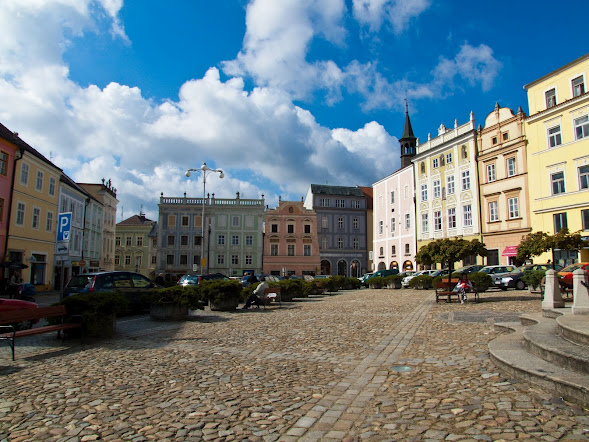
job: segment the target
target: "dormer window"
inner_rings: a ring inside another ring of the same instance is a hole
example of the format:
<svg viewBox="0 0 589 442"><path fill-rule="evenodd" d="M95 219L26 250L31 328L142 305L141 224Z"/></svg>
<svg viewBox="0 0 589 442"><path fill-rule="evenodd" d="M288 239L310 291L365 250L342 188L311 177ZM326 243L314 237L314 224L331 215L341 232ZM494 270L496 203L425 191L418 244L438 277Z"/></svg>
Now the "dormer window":
<svg viewBox="0 0 589 442"><path fill-rule="evenodd" d="M556 106L557 102L556 101L556 93L555 88L545 92L546 106L546 108L550 108Z"/></svg>

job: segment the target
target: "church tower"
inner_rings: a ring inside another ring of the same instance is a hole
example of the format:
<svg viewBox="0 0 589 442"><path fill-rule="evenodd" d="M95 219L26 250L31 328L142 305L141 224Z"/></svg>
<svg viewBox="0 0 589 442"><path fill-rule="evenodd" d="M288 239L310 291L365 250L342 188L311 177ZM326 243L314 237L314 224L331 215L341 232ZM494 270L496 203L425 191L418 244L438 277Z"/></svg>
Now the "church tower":
<svg viewBox="0 0 589 442"><path fill-rule="evenodd" d="M413 132L408 112L408 104L406 99L406 115L404 129L402 138L399 139L401 151L401 169L411 165L411 160L416 154L416 150L417 140L413 133Z"/></svg>

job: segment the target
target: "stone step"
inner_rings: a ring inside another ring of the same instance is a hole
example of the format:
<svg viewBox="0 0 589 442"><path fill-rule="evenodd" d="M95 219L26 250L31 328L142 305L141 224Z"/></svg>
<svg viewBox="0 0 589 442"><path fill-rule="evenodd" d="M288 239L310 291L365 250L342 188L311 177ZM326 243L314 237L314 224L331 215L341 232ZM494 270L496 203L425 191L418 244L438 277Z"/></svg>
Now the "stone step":
<svg viewBox="0 0 589 442"><path fill-rule="evenodd" d="M560 328L560 334L566 338L576 343L589 346L589 315L578 315L566 314L556 318L556 321Z"/></svg>
<svg viewBox="0 0 589 442"><path fill-rule="evenodd" d="M560 333L560 328L557 322L553 319L543 318L537 324L523 328L523 336L526 346L531 353L547 361L558 365L563 368L585 374L589 378L589 347L583 344L578 344L563 337Z"/></svg>
<svg viewBox="0 0 589 442"><path fill-rule="evenodd" d="M554 363L545 360L529 352L523 336L524 326L511 324L508 328L514 332L507 334L502 334L490 342L488 346L492 361L501 369L515 378L533 384L562 397L566 400L577 403L584 407L589 407L589 376L585 373L581 373L564 368Z"/></svg>

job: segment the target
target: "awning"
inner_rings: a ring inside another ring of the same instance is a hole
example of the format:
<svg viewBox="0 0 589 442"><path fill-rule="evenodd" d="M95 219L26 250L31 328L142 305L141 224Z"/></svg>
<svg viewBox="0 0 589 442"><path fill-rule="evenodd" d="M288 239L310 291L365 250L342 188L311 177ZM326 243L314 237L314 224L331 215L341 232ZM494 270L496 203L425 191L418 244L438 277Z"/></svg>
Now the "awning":
<svg viewBox="0 0 589 442"><path fill-rule="evenodd" d="M518 246L507 246L504 250L502 254L502 256L506 256L510 257L518 255L517 254L517 252Z"/></svg>

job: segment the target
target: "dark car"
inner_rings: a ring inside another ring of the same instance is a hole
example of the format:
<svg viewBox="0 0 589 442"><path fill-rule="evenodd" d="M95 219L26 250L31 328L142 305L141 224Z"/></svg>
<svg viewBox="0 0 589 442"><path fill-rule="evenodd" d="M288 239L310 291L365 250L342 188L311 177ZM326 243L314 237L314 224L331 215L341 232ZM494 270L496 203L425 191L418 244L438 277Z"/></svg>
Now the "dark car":
<svg viewBox="0 0 589 442"><path fill-rule="evenodd" d="M31 302L23 300L15 299L6 299L0 298L0 312L4 312L17 310L28 309L34 309L39 308L38 304ZM23 330L32 328L33 324L39 322L39 319L32 321L23 321L18 323L12 324L16 330Z"/></svg>
<svg viewBox="0 0 589 442"><path fill-rule="evenodd" d="M193 286L198 285L199 282L204 280L225 279L229 279L228 277L220 273L213 273L215 274L197 275L184 275L178 280L177 285L188 286Z"/></svg>
<svg viewBox="0 0 589 442"><path fill-rule="evenodd" d="M473 273L480 271L484 266L482 265L468 265L453 271L461 274L464 273L466 274Z"/></svg>
<svg viewBox="0 0 589 442"><path fill-rule="evenodd" d="M141 298L149 293L151 289L160 287L141 274L132 272L118 271L112 272L101 272L80 274L73 276L64 289L64 295L69 296L83 293L96 292L118 292L124 294L129 302L129 308L132 313L147 308Z"/></svg>
<svg viewBox="0 0 589 442"><path fill-rule="evenodd" d="M498 285L501 289L505 290L509 288L514 288L518 290L522 290L526 288L526 284L522 278L526 272L538 270L544 270L553 269L552 264L527 264L529 265L524 265L509 273L502 276L500 284ZM562 270L562 265L555 264L554 266L556 271Z"/></svg>

